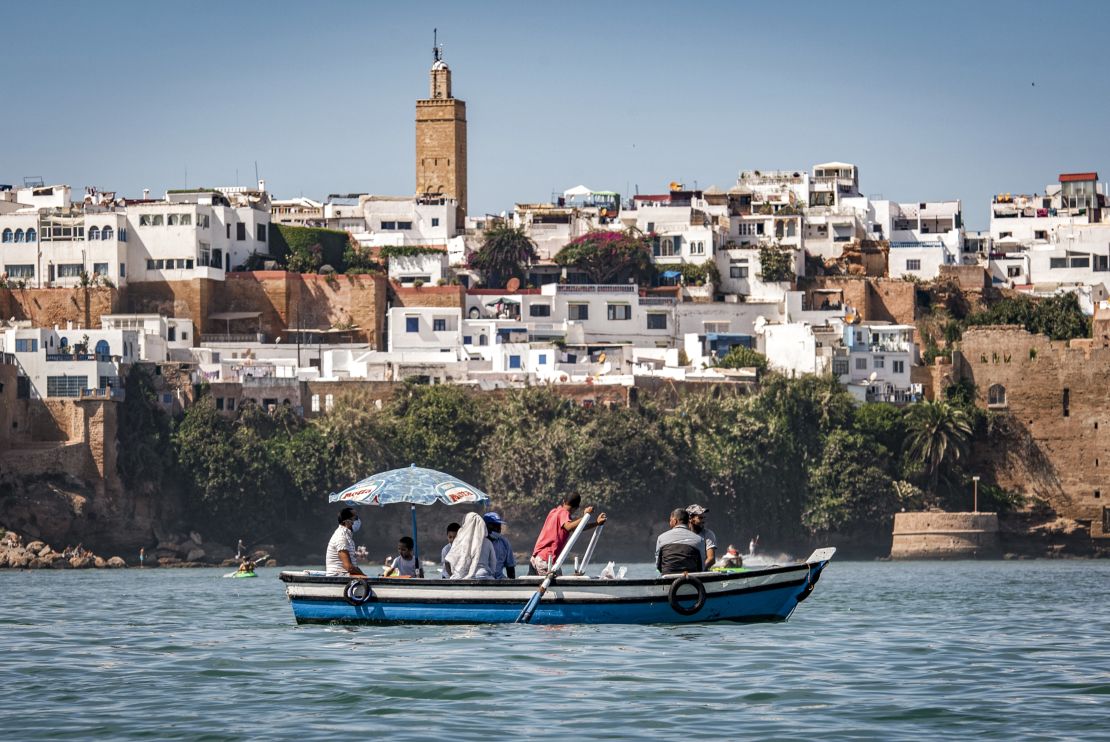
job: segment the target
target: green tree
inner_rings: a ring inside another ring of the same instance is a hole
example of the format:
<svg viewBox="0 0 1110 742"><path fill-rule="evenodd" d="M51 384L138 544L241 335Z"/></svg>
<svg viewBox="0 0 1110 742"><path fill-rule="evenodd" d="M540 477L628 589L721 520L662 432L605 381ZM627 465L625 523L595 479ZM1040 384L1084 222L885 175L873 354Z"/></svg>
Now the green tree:
<svg viewBox="0 0 1110 742"><path fill-rule="evenodd" d="M828 435L820 461L810 469L808 477L808 498L803 520L807 528L818 534L840 533L879 538L889 535L892 517L899 503L893 480L889 473L889 458L885 449L864 435L846 430L837 430Z"/></svg>
<svg viewBox="0 0 1110 742"><path fill-rule="evenodd" d="M768 362L766 356L752 349L742 345L736 345L731 347L727 354L718 360L716 364L718 367L731 369L754 368L761 372L767 369Z"/></svg>
<svg viewBox="0 0 1110 742"><path fill-rule="evenodd" d="M794 251L789 248L768 244L760 247L760 279L766 282L778 282L793 281L796 276L794 261Z"/></svg>
<svg viewBox="0 0 1110 742"><path fill-rule="evenodd" d="M171 441L171 420L160 405L149 373L142 365L134 365L127 374L124 387L125 397L120 407L117 434L118 447L117 468L124 484L131 488L145 486L157 490L174 463L173 448Z"/></svg>
<svg viewBox="0 0 1110 742"><path fill-rule="evenodd" d="M876 441L889 452L898 452L902 450L906 434L905 416L902 409L890 403L881 402L861 405L854 413L854 428L866 438Z"/></svg>
<svg viewBox="0 0 1110 742"><path fill-rule="evenodd" d="M911 461L920 463L934 493L943 473L950 480L966 458L972 434L972 425L968 414L962 409L943 401L924 401L910 405L905 416L907 433L905 441L906 451Z"/></svg>
<svg viewBox="0 0 1110 742"><path fill-rule="evenodd" d="M972 314L966 319L969 325L1013 324L1022 326L1031 333L1043 334L1055 340L1065 340L1088 337L1090 333L1090 321L1080 308L1076 294L1069 292L1041 299L1024 296L1003 298L986 310Z"/></svg>
<svg viewBox="0 0 1110 742"><path fill-rule="evenodd" d="M588 275L593 283L623 283L630 279L641 285L650 284L656 275L651 246L642 233L634 229L623 231L592 231L573 240L561 249L554 257L554 261L561 266L572 267Z"/></svg>
<svg viewBox="0 0 1110 742"><path fill-rule="evenodd" d="M515 228L506 224L497 224L484 233L482 246L478 251L468 254L468 266L481 272L487 285L493 287L503 287L510 278L525 279L528 267L539 260L535 245L523 228Z"/></svg>
<svg viewBox="0 0 1110 742"><path fill-rule="evenodd" d="M456 385L423 386L411 384L390 404L389 412L393 418L391 431L402 465L410 463L444 471L468 481L475 481L479 472L483 440L489 430L488 397L479 397Z"/></svg>

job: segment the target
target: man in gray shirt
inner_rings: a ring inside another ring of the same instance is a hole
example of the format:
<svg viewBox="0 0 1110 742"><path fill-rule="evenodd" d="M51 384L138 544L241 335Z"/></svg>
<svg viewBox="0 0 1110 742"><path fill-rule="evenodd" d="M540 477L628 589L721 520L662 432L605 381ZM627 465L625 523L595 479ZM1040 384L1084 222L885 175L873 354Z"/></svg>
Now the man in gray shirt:
<svg viewBox="0 0 1110 742"><path fill-rule="evenodd" d="M707 570L712 567L716 560L717 539L713 531L707 527L705 517L709 509L697 504L692 504L686 508L689 518L690 529L695 533L703 538L705 542L705 569Z"/></svg>
<svg viewBox="0 0 1110 742"><path fill-rule="evenodd" d="M670 529L658 537L655 555L657 569L662 574L675 574L685 572L703 572L706 559L705 540L689 529L689 515L685 509L677 508L670 515Z"/></svg>

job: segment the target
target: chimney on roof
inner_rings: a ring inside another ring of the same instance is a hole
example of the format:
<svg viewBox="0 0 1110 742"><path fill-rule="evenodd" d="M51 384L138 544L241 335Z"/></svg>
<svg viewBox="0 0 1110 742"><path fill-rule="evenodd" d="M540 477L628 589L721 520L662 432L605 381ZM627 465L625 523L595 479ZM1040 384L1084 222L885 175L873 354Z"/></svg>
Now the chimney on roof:
<svg viewBox="0 0 1110 742"><path fill-rule="evenodd" d="M258 189L261 193L266 191L265 183L265 179L258 179Z"/></svg>
<svg viewBox="0 0 1110 742"><path fill-rule="evenodd" d="M143 191L143 198L144 200L149 199L150 189L148 188L144 188Z"/></svg>

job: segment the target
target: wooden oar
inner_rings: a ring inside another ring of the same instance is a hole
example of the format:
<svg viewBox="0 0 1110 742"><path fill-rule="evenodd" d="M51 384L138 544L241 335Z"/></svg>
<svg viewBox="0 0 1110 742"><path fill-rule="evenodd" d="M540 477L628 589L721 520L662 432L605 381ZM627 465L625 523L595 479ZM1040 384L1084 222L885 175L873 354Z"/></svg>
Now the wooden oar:
<svg viewBox="0 0 1110 742"><path fill-rule="evenodd" d="M580 575L584 575L588 564L591 560L599 538L604 528L604 523L595 528L582 560L581 564L576 564L575 574Z"/></svg>
<svg viewBox="0 0 1110 742"><path fill-rule="evenodd" d="M556 561L551 567L537 591L531 598L517 618L515 623L529 623L538 604L553 580L557 571L561 568L562 564L582 532L586 527L590 519L590 514L586 513L573 533Z"/></svg>

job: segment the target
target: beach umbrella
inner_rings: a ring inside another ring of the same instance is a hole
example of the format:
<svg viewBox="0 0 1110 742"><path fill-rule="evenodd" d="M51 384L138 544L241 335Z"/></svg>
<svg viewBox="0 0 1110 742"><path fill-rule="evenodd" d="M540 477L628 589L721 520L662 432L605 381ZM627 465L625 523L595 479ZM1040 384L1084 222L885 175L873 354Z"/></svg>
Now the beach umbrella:
<svg viewBox="0 0 1110 742"><path fill-rule="evenodd" d="M440 502L447 505L474 504L489 501L489 495L450 474L412 464L408 467L391 470L371 475L339 492L329 494L329 503L340 502L355 505L366 504L383 506L388 504L407 503L411 508L415 561L420 565L417 532L416 505L430 505Z"/></svg>

